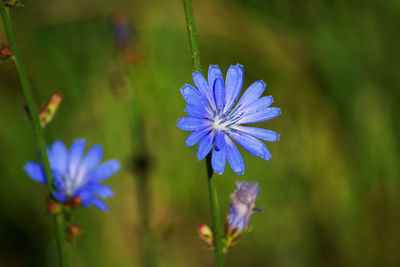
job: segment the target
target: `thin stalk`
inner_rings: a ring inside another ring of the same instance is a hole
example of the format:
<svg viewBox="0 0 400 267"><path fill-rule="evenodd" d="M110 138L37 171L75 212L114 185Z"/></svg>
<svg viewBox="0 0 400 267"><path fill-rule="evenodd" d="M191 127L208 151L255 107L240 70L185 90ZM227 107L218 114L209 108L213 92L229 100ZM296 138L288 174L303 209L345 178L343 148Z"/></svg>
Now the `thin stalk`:
<svg viewBox="0 0 400 267"><path fill-rule="evenodd" d="M224 267L224 256L222 238L221 220L220 215L219 204L217 196L216 178L213 174L211 163L211 153L206 158L208 181L209 196L210 202L213 221L214 221L213 226L214 236L215 250L217 261L219 267Z"/></svg>
<svg viewBox="0 0 400 267"><path fill-rule="evenodd" d="M13 55L13 60L21 82L23 94L29 111L32 122L34 134L39 148L48 186L50 192L54 191L53 180L49 161L46 148L46 143L42 127L41 127L37 109L33 97L32 91L24 65L22 60L17 42L15 36L11 19L9 12L9 8L5 6L4 1L0 0L0 11L2 15L5 28ZM66 246L64 222L62 216L57 216L55 220L58 252L59 256L59 263L60 267L64 267L69 266L66 250Z"/></svg>
<svg viewBox="0 0 400 267"><path fill-rule="evenodd" d="M150 227L150 211L149 180L148 172L144 170L138 173L138 177L136 177L137 182L137 186L138 204L140 212L141 237L142 245L141 243L142 254L142 259L141 259L143 267L152 267L156 266L157 258L154 249L153 236L152 231Z"/></svg>
<svg viewBox="0 0 400 267"><path fill-rule="evenodd" d="M193 11L192 6L192 1L190 0L183 0L186 18L187 28L190 46L192 58L193 67L194 71L198 71L199 72L201 71L200 62L200 57L199 53L197 37L195 27Z"/></svg>
<svg viewBox="0 0 400 267"><path fill-rule="evenodd" d="M151 225L151 187L150 164L151 158L148 151L146 138L144 131L144 121L141 116L139 102L135 99L130 104L131 115L130 116L130 124L133 143L132 150L133 154L135 155L133 159L133 169L132 169L136 183L136 190L138 205L138 209L140 212L139 220L140 224L140 247L139 245L141 260L141 267L154 267L158 265L158 254L155 239Z"/></svg>
<svg viewBox="0 0 400 267"><path fill-rule="evenodd" d="M217 263L219 267L224 267L224 257L222 239L221 219L220 216L219 205L217 196L216 179L214 175L213 177L213 172L211 164L211 153L206 157L206 161L208 184L209 194L213 223L214 240ZM195 27L193 11L192 4L192 0L183 0L185 13L186 17L187 27L192 58L193 67L194 71L201 71L200 64L200 59L197 38Z"/></svg>

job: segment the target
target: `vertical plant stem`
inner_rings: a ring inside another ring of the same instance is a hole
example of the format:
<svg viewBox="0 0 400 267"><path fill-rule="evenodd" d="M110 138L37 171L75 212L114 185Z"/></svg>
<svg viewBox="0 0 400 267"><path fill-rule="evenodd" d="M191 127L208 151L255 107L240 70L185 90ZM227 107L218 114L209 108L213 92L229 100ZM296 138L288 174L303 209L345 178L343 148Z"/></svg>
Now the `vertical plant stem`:
<svg viewBox="0 0 400 267"><path fill-rule="evenodd" d="M200 72L201 70L200 63L200 59L198 45L197 37L195 27L193 11L192 6L192 1L190 0L183 0L185 13L186 17L187 28L190 46L192 58L193 67L194 71L196 71Z"/></svg>
<svg viewBox="0 0 400 267"><path fill-rule="evenodd" d="M152 267L157 266L158 259L157 255L156 242L154 242L155 237L154 237L150 222L151 222L151 197L150 162L150 158L147 146L146 138L145 138L143 120L140 115L140 107L137 100L133 100L130 104L131 115L130 116L130 125L133 143L132 149L133 155L134 153L133 171L135 175L136 187L136 191L138 203L140 226L141 231L139 236L140 240L140 244L139 248L141 259L141 266L146 267Z"/></svg>
<svg viewBox="0 0 400 267"><path fill-rule="evenodd" d="M46 144L42 127L41 128L38 112L33 98L32 91L24 65L22 60L17 42L15 36L8 7L6 7L3 0L0 0L0 11L2 15L9 42L13 55L13 60L21 82L23 93L30 115L32 121L33 129L39 149L41 155L41 159L43 164L48 186L50 193L54 190L51 170L46 148ZM69 266L66 250L66 246L64 222L62 216L56 216L55 222L59 260L60 267L64 267Z"/></svg>
<svg viewBox="0 0 400 267"><path fill-rule="evenodd" d="M56 234L57 246L59 265L61 267L66 267L70 266L69 261L68 253L67 252L65 230L66 229L65 224L64 218L60 215L56 216L55 215L54 221Z"/></svg>
<svg viewBox="0 0 400 267"><path fill-rule="evenodd" d="M154 250L153 236L150 226L150 210L149 203L150 199L149 194L149 177L146 170L142 172L138 172L139 177L136 177L137 183L137 187L138 203L140 214L140 220L142 240L141 249L142 247L142 267L152 267L156 266L156 256L153 250Z"/></svg>
<svg viewBox="0 0 400 267"><path fill-rule="evenodd" d="M221 218L220 215L218 198L217 197L216 178L213 174L211 163L211 153L206 158L207 169L208 179L208 185L210 202L213 220L214 221L213 225L214 235L215 250L217 261L219 267L224 267L224 256L222 240Z"/></svg>
<svg viewBox="0 0 400 267"><path fill-rule="evenodd" d="M220 215L219 206L217 195L216 180L215 176L213 176L213 172L211 164L211 153L206 158L206 162L208 182L209 196L213 222L214 241L215 247L215 251L218 267L224 267L224 259L222 239L221 219ZM197 38L195 27L193 11L192 4L192 0L183 0L185 12L190 46L191 50L192 60L194 71L201 71L200 64L200 59Z"/></svg>

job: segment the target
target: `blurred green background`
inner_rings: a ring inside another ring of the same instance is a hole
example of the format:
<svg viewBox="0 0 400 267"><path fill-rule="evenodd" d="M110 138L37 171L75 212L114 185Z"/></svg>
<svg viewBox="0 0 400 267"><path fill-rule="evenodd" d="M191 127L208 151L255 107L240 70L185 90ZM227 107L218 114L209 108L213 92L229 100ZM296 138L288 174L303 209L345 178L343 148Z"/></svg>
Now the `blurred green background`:
<svg viewBox="0 0 400 267"><path fill-rule="evenodd" d="M257 205L264 207L264 212L254 214L250 222L252 229L228 255L227 266L400 266L400 182L399 178L400 96L399 1L233 0L215 1L205 0L193 2L203 68L206 73L209 64L218 64L225 73L230 64L244 64L244 88L260 78L269 84L265 93L273 96L283 115L259 125L282 134L279 142L267 144L273 156L268 163L241 150L246 164L246 174L237 177L229 168L217 180L222 213L226 213L235 180L257 181L262 189ZM143 210L138 205L138 172L132 171L141 151L146 151L150 160L149 181L152 237L157 266L214 266L214 256L196 235L196 225L201 222L211 224L207 188L205 163L196 161L195 148L185 147L184 140L188 134L176 128L176 120L183 116L184 102L178 89L186 83L191 83L191 59L181 1L93 1L53 1L33 0L24 2L26 7L12 10L17 35L39 107L43 106L53 93L60 92L64 98L56 117L45 130L48 142L61 139L69 146L76 137L86 137L89 145L99 143L105 148L105 158L118 158L122 164L122 170L106 182L115 190L115 196L106 201L112 211L107 214L92 208L78 210L75 219L82 228L83 235L69 246L72 266L140 266L143 243L140 220ZM11 61L0 62L0 266L49 266L53 264L55 247L52 220L45 213L46 187L33 182L22 170L27 160L37 160L36 146L30 123L25 113L19 80ZM113 39L112 29L116 14L122 14L132 27L132 39L128 48L118 49ZM0 25L0 42L6 43L4 28Z"/></svg>

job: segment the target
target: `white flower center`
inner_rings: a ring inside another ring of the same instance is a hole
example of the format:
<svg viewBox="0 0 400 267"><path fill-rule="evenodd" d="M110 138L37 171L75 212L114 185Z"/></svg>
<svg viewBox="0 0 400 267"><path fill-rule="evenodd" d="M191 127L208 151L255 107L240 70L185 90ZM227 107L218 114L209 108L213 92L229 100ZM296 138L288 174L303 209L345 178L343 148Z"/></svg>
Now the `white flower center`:
<svg viewBox="0 0 400 267"><path fill-rule="evenodd" d="M212 125L213 127L216 131L225 131L229 130L229 128L232 124L231 120L228 119L226 115L222 114L216 114L214 117Z"/></svg>

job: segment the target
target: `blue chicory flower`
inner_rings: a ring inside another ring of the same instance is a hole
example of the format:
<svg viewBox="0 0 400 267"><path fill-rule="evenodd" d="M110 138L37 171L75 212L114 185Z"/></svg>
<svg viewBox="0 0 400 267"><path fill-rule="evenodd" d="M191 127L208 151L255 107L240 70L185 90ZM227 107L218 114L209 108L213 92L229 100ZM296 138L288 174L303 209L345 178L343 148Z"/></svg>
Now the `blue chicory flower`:
<svg viewBox="0 0 400 267"><path fill-rule="evenodd" d="M200 72L193 73L193 81L197 88L187 84L180 90L187 103L185 111L189 116L178 119L177 127L183 130L192 132L186 139L186 146L193 146L199 142L197 153L198 160L204 159L214 146L212 154L212 166L215 173L223 174L227 159L233 171L237 174L243 174L245 169L244 161L238 149L233 142L232 139L252 154L266 160L270 160L271 155L264 143L256 138L273 142L279 140L279 135L273 131L255 127L241 126L243 124L262 122L280 116L280 108L269 107L273 102L272 96L261 96L265 90L266 84L262 81L256 81L244 92L237 105L233 108L240 94L243 82L243 69L241 65L231 66L228 70L224 84L222 73L218 66L210 65L208 73L208 82Z"/></svg>
<svg viewBox="0 0 400 267"><path fill-rule="evenodd" d="M242 231L246 229L250 218L256 208L255 206L255 202L259 195L260 190L258 185L254 181L249 184L245 181L239 182L238 180L236 183L236 188L230 196L230 205L229 214L227 219L228 233L235 236L239 235Z"/></svg>
<svg viewBox="0 0 400 267"><path fill-rule="evenodd" d="M100 165L103 155L103 150L100 145L93 145L84 157L86 140L82 139L76 139L73 143L68 151L63 142L59 141L54 142L52 146L47 149L48 156L56 190L51 195L60 202L65 202L71 198L80 197L82 201L82 206L87 207L93 205L104 211L109 211L108 207L99 197L106 199L114 194L110 187L99 182L106 180L120 169L120 165L118 161L114 159L106 161ZM43 166L38 163L30 161L24 167L27 174L35 181L43 184L47 183Z"/></svg>

